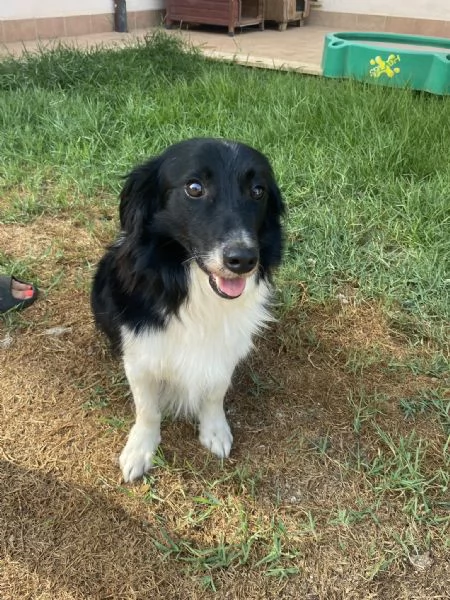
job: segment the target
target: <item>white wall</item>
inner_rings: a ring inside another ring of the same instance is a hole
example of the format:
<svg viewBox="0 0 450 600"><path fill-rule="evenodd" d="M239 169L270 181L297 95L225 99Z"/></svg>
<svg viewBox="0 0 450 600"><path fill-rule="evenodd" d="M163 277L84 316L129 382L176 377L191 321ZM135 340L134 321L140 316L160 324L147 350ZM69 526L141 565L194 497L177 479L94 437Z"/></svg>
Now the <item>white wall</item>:
<svg viewBox="0 0 450 600"><path fill-rule="evenodd" d="M381 15L442 20L450 20L450 0L321 0L322 8L325 11Z"/></svg>
<svg viewBox="0 0 450 600"><path fill-rule="evenodd" d="M61 17L77 15L102 14L114 13L114 0L0 0L0 20L25 19L29 19L45 17ZM164 7L164 0L127 0L127 11L134 11L159 9Z"/></svg>
<svg viewBox="0 0 450 600"><path fill-rule="evenodd" d="M450 20L450 0L321 0L323 10L326 11L371 14L443 20ZM11 19L22 19L110 13L114 11L114 0L0 0L0 20ZM165 0L127 0L127 7L128 11L153 10L164 8Z"/></svg>

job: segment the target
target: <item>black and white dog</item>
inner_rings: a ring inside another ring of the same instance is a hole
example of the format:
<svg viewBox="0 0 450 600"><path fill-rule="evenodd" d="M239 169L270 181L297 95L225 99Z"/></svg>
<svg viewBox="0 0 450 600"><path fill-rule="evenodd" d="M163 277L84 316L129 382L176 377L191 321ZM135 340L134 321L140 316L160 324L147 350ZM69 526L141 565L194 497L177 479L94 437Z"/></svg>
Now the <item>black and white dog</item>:
<svg viewBox="0 0 450 600"><path fill-rule="evenodd" d="M163 154L136 168L128 177L121 194L120 211L121 233L99 264L92 291L92 305L96 323L109 337L114 347L121 353L136 409L136 419L120 457L124 481L134 481L149 469L160 441L161 414L165 411L190 415L198 418L200 442L219 457L228 457L232 443L232 435L224 413L223 402L237 363L246 356L252 346L252 337L270 318L268 308L271 292L270 275L281 259L283 202L268 160L258 151L239 143L207 138L184 141L170 147Z"/></svg>

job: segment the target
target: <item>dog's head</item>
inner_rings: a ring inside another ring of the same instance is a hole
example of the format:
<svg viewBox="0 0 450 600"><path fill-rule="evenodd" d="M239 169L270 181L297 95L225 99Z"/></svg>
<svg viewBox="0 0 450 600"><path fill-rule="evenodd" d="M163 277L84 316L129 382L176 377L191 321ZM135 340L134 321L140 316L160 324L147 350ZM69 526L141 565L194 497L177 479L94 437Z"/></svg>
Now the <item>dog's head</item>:
<svg viewBox="0 0 450 600"><path fill-rule="evenodd" d="M140 259L153 264L140 265L146 268L155 268L159 261L183 268L194 259L209 279L212 289L223 298L236 298L244 292L247 278L253 275L269 277L272 269L280 263L282 239L280 219L284 210L282 199L269 162L260 152L243 144L216 139L192 139L173 145L160 156L137 168L129 175L121 195L120 218L125 240L141 247L152 248L152 257L141 252Z"/></svg>

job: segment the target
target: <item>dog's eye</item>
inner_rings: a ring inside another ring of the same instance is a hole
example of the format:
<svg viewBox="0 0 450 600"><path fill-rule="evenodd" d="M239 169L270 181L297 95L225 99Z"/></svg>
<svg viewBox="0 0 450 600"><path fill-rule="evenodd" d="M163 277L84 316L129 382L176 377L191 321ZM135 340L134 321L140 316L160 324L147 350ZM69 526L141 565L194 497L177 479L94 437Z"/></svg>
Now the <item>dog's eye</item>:
<svg viewBox="0 0 450 600"><path fill-rule="evenodd" d="M185 191L188 196L192 198L198 198L204 195L205 192L204 187L200 181L196 180L191 180L186 183L185 187Z"/></svg>
<svg viewBox="0 0 450 600"><path fill-rule="evenodd" d="M263 197L265 192L265 188L259 185L255 185L251 188L250 193L252 198L257 200Z"/></svg>

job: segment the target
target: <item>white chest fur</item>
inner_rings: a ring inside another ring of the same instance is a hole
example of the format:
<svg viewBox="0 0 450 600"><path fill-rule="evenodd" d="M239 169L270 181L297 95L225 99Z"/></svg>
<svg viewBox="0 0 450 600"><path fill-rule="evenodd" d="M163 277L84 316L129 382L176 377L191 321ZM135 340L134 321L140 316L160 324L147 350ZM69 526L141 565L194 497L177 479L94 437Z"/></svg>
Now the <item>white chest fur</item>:
<svg viewBox="0 0 450 600"><path fill-rule="evenodd" d="M231 300L220 298L210 287L207 276L196 265L192 265L188 302L181 308L178 318L173 316L164 330L146 330L137 335L123 327L122 332L125 364L134 371L142 369L161 383L162 401L176 412L196 413L200 399L216 387L228 387L233 372L238 362L247 355L252 346L252 338L271 318L267 308L271 289L264 281L257 284L254 277L249 278L244 293L238 298Z"/></svg>

